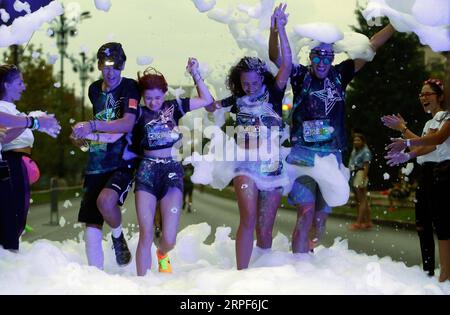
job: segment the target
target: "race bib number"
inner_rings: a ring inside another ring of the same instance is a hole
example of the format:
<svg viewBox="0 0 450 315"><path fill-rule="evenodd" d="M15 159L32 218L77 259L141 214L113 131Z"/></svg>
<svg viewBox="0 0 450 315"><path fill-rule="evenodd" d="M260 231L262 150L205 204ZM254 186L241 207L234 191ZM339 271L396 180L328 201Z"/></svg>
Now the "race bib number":
<svg viewBox="0 0 450 315"><path fill-rule="evenodd" d="M333 130L328 119L323 120L315 120L307 121L303 122L303 136L305 141L311 143L318 142L322 142L331 140Z"/></svg>
<svg viewBox="0 0 450 315"><path fill-rule="evenodd" d="M262 174L275 172L278 169L279 163L278 161L274 161L268 160L270 161L264 161L261 163L260 170Z"/></svg>

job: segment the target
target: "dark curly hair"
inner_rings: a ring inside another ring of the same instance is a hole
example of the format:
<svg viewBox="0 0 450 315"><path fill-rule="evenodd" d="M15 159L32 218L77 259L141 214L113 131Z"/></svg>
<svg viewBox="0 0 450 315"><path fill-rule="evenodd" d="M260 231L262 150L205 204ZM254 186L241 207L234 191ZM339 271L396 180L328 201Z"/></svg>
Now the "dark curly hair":
<svg viewBox="0 0 450 315"><path fill-rule="evenodd" d="M139 71L138 74L138 81L139 89L142 95L147 90L158 89L165 93L168 91L168 85L166 80L162 73L161 73L154 68L150 67L144 71L142 77Z"/></svg>
<svg viewBox="0 0 450 315"><path fill-rule="evenodd" d="M247 95L242 88L241 81L241 74L247 72L256 72L264 77L263 82L266 86L272 86L275 82L275 78L272 73L268 69L267 64L262 60L256 57L250 57L246 56L240 60L237 64L230 69L226 82L227 87L231 92L233 96L240 97Z"/></svg>
<svg viewBox="0 0 450 315"><path fill-rule="evenodd" d="M21 73L17 66L9 64L5 64L0 66L0 99L3 99L4 95L6 91L5 90L4 84L6 83L10 83Z"/></svg>

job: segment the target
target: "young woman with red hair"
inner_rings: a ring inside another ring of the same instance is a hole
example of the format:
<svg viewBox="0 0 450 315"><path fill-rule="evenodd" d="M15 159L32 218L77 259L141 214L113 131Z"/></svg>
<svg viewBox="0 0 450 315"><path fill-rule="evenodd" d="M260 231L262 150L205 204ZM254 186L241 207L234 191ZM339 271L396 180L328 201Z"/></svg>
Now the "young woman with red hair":
<svg viewBox="0 0 450 315"><path fill-rule="evenodd" d="M137 275L144 276L151 267L151 246L153 241L154 229L153 225L156 206L159 201L162 219L162 237L157 249L159 272L171 273L172 271L169 259L167 254L175 245L177 230L183 202L183 168L180 162L174 159L172 155L172 148L182 137L177 127L180 118L190 111L212 104L213 99L199 73L199 65L197 60L190 57L186 68L195 82L199 97L165 101L168 85L163 75L154 69L147 69L142 76L139 76L138 82L145 106L141 108L141 112L137 121L136 133L142 135L140 146L143 151L143 158L137 171L135 188L136 208L140 231L136 257Z"/></svg>

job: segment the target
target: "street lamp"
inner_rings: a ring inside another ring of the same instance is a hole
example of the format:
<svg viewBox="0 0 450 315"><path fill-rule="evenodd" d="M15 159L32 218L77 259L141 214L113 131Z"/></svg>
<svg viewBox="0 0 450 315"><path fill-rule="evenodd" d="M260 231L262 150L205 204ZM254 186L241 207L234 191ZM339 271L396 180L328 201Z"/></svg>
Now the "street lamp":
<svg viewBox="0 0 450 315"><path fill-rule="evenodd" d="M85 100L84 101L85 95L86 83L89 77L89 73L94 71L94 66L96 62L96 57L92 56L91 58L87 58L85 52L80 52L81 59L78 59L73 56L69 57L72 63L74 72L78 72L81 84L81 101L82 121L85 121L85 110L84 106Z"/></svg>
<svg viewBox="0 0 450 315"><path fill-rule="evenodd" d="M60 63L60 109L64 111L64 59L67 55L66 51L68 44L68 40L69 36L77 36L77 24L83 20L91 17L89 12L87 11L80 13L78 4L78 7L69 7L72 9L65 12L69 15L68 19L65 14L60 15L60 17L53 20L50 27L51 37L56 36L56 44L61 58ZM64 176L65 162L65 157L64 150L59 150L60 154L58 164L58 174L61 178ZM62 137L58 137L58 143L62 149Z"/></svg>
<svg viewBox="0 0 450 315"><path fill-rule="evenodd" d="M77 23L83 20L91 17L90 12L86 11L79 15L71 17L70 20L66 18L65 14L60 15L59 19L53 20L50 29L52 32L51 37L56 36L56 43L60 56L60 80L61 88L65 87L64 86L64 59L67 55L66 51L68 44L68 37L71 36L73 37L77 35Z"/></svg>

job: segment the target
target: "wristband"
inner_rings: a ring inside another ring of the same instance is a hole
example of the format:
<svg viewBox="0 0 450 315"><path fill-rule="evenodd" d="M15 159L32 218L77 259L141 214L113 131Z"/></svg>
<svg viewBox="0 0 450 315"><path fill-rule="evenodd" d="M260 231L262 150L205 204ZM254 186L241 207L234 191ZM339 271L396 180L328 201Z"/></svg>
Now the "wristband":
<svg viewBox="0 0 450 315"><path fill-rule="evenodd" d="M408 128L409 127L405 127L401 132L401 134L404 134Z"/></svg>
<svg viewBox="0 0 450 315"><path fill-rule="evenodd" d="M33 123L32 122L32 118L31 118L27 116L25 116L26 120L26 124L25 128L31 128Z"/></svg>
<svg viewBox="0 0 450 315"><path fill-rule="evenodd" d="M34 117L31 117L31 118L33 121L31 128L31 130L39 130L40 126L40 124L38 118Z"/></svg>
<svg viewBox="0 0 450 315"><path fill-rule="evenodd" d="M406 141L406 147L410 147L411 145L411 141L412 140L408 139Z"/></svg>

